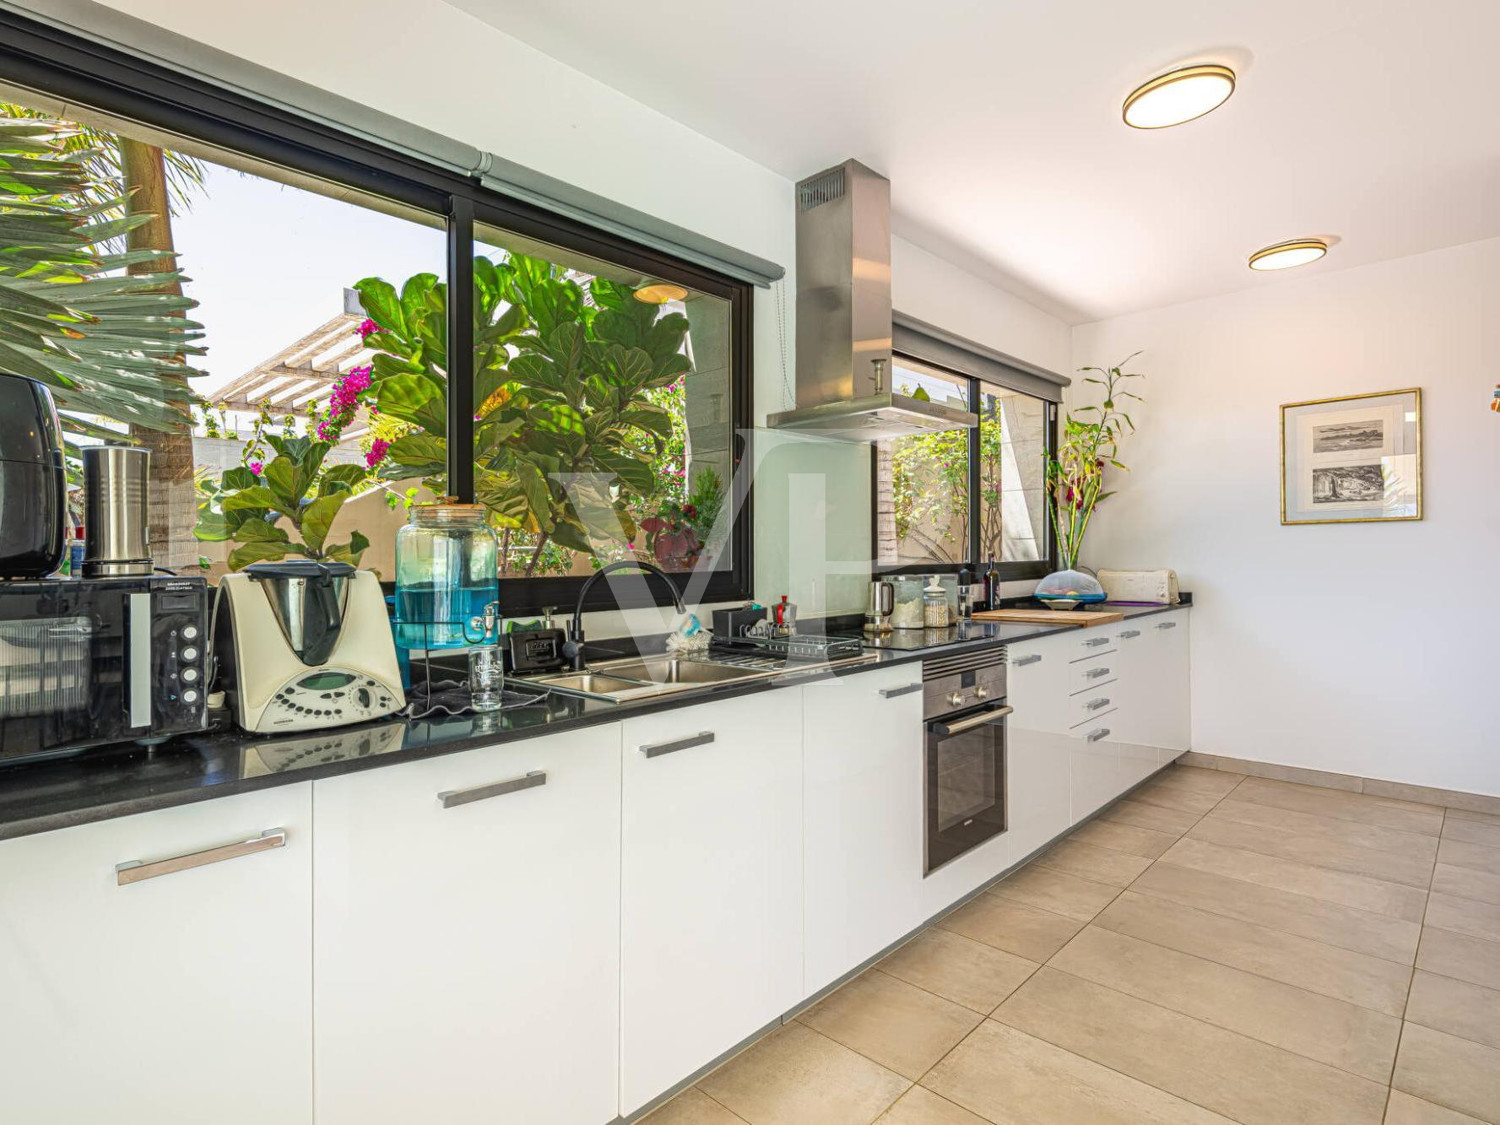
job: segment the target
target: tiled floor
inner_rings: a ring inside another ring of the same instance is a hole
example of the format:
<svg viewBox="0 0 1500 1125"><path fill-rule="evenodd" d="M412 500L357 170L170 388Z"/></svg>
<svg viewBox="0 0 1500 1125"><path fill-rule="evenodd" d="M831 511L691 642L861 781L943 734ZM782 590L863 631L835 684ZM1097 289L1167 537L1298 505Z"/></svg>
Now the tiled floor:
<svg viewBox="0 0 1500 1125"><path fill-rule="evenodd" d="M704 1079L647 1119L650 1125L1088 1125L1099 1123L1301 1125L1457 1125L1500 1122L1500 817L1202 769L1175 766Z"/></svg>

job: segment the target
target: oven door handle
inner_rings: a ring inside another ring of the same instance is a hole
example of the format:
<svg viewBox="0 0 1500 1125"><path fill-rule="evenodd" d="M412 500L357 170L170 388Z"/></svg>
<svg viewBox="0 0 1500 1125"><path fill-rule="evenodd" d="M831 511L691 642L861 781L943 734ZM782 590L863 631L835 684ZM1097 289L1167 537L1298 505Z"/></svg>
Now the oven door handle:
<svg viewBox="0 0 1500 1125"><path fill-rule="evenodd" d="M953 723L938 722L933 724L934 731L941 736L953 736L997 721L1014 712L1012 706L1003 706Z"/></svg>
<svg viewBox="0 0 1500 1125"><path fill-rule="evenodd" d="M126 676L127 688L127 724L131 729L150 728L152 720L152 691L151 594L147 592L127 595L128 612L127 633L128 639Z"/></svg>

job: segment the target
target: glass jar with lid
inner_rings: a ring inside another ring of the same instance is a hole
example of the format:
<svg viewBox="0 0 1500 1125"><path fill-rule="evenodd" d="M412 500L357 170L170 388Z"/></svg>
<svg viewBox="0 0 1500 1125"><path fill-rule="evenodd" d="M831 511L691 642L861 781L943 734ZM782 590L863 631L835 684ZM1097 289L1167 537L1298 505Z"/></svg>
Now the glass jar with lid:
<svg viewBox="0 0 1500 1125"><path fill-rule="evenodd" d="M893 588L893 608L890 618L891 626L896 629L920 629L924 627L923 606L923 592L924 580L919 576L894 575L889 578Z"/></svg>
<svg viewBox="0 0 1500 1125"><path fill-rule="evenodd" d="M923 590L923 626L930 629L945 628L950 624L947 593L938 581L936 576L932 576L932 582Z"/></svg>
<svg viewBox="0 0 1500 1125"><path fill-rule="evenodd" d="M498 540L487 520L484 505L455 503L447 498L439 502L414 506L408 524L398 531L395 544L396 566L395 623L396 645L407 650L453 648L496 642L495 636L485 637L486 609L498 603ZM493 609L488 619L496 621Z"/></svg>

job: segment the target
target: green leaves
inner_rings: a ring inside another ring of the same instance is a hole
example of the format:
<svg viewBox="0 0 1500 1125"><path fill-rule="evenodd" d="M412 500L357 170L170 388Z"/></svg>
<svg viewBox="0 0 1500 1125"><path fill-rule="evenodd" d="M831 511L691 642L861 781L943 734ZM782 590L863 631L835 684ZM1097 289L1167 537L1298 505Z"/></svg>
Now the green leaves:
<svg viewBox="0 0 1500 1125"><path fill-rule="evenodd" d="M329 495L320 496L307 505L301 514L301 531L305 545L314 553L321 551L333 521L347 498L347 492L335 492Z"/></svg>
<svg viewBox="0 0 1500 1125"><path fill-rule="evenodd" d="M406 337L407 327L402 301L393 286L382 279L373 277L361 280L353 286L360 295L360 302L366 313L381 329L398 337Z"/></svg>
<svg viewBox="0 0 1500 1125"><path fill-rule="evenodd" d="M426 375L410 374L398 374L382 380L379 385L377 402L380 411L398 419L420 426L431 435L446 436L446 396L445 385Z"/></svg>

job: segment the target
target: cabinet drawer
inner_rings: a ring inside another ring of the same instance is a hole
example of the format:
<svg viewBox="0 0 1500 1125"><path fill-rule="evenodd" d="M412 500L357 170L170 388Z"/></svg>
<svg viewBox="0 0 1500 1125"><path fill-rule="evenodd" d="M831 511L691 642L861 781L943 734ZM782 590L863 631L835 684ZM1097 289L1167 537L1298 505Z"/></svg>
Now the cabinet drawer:
<svg viewBox="0 0 1500 1125"><path fill-rule="evenodd" d="M1065 649L1069 661L1083 661L1115 651L1117 642L1114 630L1095 627L1084 627L1079 633L1068 637Z"/></svg>
<svg viewBox="0 0 1500 1125"><path fill-rule="evenodd" d="M1118 689L1121 685L1116 680L1102 686L1085 691L1070 697L1067 704L1068 710L1067 722L1070 729L1088 722L1114 710L1119 704Z"/></svg>
<svg viewBox="0 0 1500 1125"><path fill-rule="evenodd" d="M1113 653L1072 663L1068 666L1068 694L1072 696L1098 688L1113 681L1118 677L1119 669L1118 653Z"/></svg>
<svg viewBox="0 0 1500 1125"><path fill-rule="evenodd" d="M1113 724L1118 715L1116 709L1112 707L1093 715L1087 720L1071 728L1069 732L1070 736L1089 742L1115 742L1117 739Z"/></svg>

